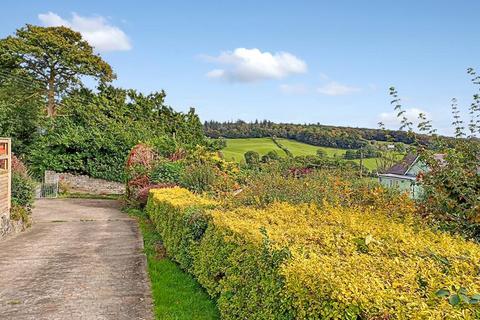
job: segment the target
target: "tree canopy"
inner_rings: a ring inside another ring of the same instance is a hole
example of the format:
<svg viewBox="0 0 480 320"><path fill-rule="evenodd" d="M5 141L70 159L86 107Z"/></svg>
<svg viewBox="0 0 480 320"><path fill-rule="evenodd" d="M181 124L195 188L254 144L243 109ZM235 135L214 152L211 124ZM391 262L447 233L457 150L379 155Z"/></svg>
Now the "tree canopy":
<svg viewBox="0 0 480 320"><path fill-rule="evenodd" d="M41 87L47 99L47 115L52 118L56 113L56 98L63 95L70 89L77 88L81 85L81 76L89 76L101 81L106 82L113 80L115 76L110 65L99 56L93 52L93 48L82 38L81 34L66 27L42 27L27 24L26 26L17 30L15 35L0 40L0 67L4 70L8 70L12 76L29 76Z"/></svg>

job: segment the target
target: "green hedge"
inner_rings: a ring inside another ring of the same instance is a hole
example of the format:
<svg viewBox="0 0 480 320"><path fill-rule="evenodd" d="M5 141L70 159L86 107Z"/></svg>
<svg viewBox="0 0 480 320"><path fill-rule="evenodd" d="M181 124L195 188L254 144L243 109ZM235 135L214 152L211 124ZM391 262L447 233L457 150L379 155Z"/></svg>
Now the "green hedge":
<svg viewBox="0 0 480 320"><path fill-rule="evenodd" d="M206 210L210 205L179 206L168 202L156 199L154 193L151 193L146 208L147 214L153 222L161 236L169 257L178 263L182 269L194 275L199 282L213 298L217 299L218 306L222 319L294 319L292 311L285 308L289 305L282 296L283 279L279 274L278 269L281 263L288 256L287 252L272 249L266 236L261 245L256 245L250 242L226 229L210 223L211 219Z"/></svg>

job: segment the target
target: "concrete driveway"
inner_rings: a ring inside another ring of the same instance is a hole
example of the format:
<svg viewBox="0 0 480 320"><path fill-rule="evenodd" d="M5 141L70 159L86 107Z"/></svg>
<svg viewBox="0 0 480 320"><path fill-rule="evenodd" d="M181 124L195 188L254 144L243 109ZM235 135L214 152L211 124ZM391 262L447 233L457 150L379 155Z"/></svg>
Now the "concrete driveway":
<svg viewBox="0 0 480 320"><path fill-rule="evenodd" d="M32 229L0 242L0 319L67 319L71 320L82 319L90 320L111 319L152 319L152 311L150 290L142 239L135 221L118 210L119 206L116 201L106 200L60 199L37 201L33 215L34 222Z"/></svg>

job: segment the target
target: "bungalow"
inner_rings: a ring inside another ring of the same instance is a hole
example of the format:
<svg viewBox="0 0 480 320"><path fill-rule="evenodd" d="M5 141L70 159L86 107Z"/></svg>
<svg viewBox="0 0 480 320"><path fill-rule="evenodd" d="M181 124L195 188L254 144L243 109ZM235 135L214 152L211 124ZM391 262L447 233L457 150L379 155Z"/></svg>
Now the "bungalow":
<svg viewBox="0 0 480 320"><path fill-rule="evenodd" d="M396 188L402 191L409 192L411 197L415 199L419 197L421 193L421 188L417 181L417 175L421 172L425 172L429 170L426 164L420 160L418 155L412 154L407 154L402 161L389 168L385 173L378 174L379 182L383 185L390 188ZM435 155L440 161L443 160L443 155Z"/></svg>

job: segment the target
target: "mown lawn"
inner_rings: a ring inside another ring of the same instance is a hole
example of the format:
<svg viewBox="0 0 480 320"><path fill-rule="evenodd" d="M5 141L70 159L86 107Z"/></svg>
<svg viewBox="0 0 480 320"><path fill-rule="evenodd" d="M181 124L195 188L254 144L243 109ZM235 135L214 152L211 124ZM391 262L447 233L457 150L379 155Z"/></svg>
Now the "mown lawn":
<svg viewBox="0 0 480 320"><path fill-rule="evenodd" d="M256 151L262 156L270 151L274 150L281 156L285 156L284 151L277 147L270 138L247 138L243 139L226 139L227 143L227 147L222 151L226 160L241 161L244 157L245 152L250 151ZM278 139L278 141L290 150L295 156L308 155L315 155L318 149L323 149L328 157L337 157L341 158L345 153L346 149L342 149L314 146L293 140L285 139ZM373 159L363 159L364 166L370 170L376 169L377 165L376 160L372 158ZM359 163L361 160L351 160Z"/></svg>
<svg viewBox="0 0 480 320"><path fill-rule="evenodd" d="M154 302L154 310L156 319L169 320L191 320L189 319L207 320L220 319L216 304L200 286L193 277L181 270L177 264L167 258L162 257L158 257L155 247L161 240L159 235L155 230L153 226L142 210L128 209L129 215L136 217L143 235L145 250L147 256L148 268L152 289L152 294Z"/></svg>

